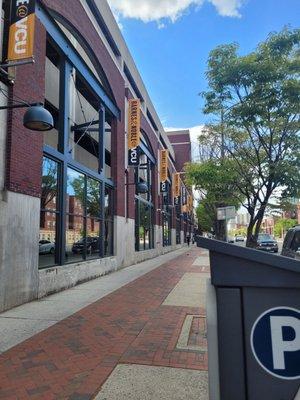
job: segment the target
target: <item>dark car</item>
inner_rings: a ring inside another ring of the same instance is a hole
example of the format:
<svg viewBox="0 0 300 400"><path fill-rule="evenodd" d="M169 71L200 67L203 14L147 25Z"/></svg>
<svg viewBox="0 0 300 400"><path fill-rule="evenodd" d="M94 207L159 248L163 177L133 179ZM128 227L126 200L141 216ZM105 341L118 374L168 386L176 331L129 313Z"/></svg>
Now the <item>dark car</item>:
<svg viewBox="0 0 300 400"><path fill-rule="evenodd" d="M257 249L269 252L278 253L278 244L276 240L269 234L264 234L266 233L262 234L259 234L258 236L257 245Z"/></svg>
<svg viewBox="0 0 300 400"><path fill-rule="evenodd" d="M87 253L94 253L99 251L99 246L100 242L99 241L99 237L87 237L86 240L86 245ZM85 244L85 239L83 238L73 244L72 248L72 252L75 254L79 254L83 252Z"/></svg>
<svg viewBox="0 0 300 400"><path fill-rule="evenodd" d="M292 258L296 258L296 254L300 248L300 225L298 225L288 230L284 240L281 255ZM297 254L297 258L299 258L298 256Z"/></svg>

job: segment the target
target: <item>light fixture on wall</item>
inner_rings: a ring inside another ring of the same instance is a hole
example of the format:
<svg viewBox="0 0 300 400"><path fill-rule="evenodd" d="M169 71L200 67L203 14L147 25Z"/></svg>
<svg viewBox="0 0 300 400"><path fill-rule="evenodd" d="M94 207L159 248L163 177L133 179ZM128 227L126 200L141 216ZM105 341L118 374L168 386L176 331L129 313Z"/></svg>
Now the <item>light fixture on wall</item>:
<svg viewBox="0 0 300 400"><path fill-rule="evenodd" d="M148 185L147 183L143 182L139 182L139 184L138 182L136 186L137 190L137 193L142 194L148 193L149 190Z"/></svg>
<svg viewBox="0 0 300 400"><path fill-rule="evenodd" d="M54 125L53 117L49 111L45 109L43 103L34 103L30 104L16 104L5 106L0 106L0 110L23 108L27 107L28 108L25 113L23 119L23 125L28 129L35 131L48 131L53 129Z"/></svg>

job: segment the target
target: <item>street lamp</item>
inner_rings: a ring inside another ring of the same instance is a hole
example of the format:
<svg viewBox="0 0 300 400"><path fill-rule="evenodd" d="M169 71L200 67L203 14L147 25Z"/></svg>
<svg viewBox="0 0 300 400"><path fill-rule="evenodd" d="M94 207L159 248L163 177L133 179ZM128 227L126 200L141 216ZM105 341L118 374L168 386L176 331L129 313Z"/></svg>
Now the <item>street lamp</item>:
<svg viewBox="0 0 300 400"><path fill-rule="evenodd" d="M0 106L0 110L23 108L27 107L28 108L25 113L23 119L23 125L28 129L35 131L48 131L54 128L54 124L53 117L49 111L44 108L43 104L39 103L34 103L32 104L19 104L4 106Z"/></svg>

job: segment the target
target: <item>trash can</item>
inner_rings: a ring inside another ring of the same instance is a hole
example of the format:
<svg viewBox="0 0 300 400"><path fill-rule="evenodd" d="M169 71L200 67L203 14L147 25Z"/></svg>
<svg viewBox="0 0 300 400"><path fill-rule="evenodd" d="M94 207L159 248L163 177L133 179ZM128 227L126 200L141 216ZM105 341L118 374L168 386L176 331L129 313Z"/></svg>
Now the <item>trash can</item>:
<svg viewBox="0 0 300 400"><path fill-rule="evenodd" d="M300 262L292 259L205 238L197 237L197 246L210 250L211 280L208 286L208 301L207 306L209 365L210 400L300 400Z"/></svg>

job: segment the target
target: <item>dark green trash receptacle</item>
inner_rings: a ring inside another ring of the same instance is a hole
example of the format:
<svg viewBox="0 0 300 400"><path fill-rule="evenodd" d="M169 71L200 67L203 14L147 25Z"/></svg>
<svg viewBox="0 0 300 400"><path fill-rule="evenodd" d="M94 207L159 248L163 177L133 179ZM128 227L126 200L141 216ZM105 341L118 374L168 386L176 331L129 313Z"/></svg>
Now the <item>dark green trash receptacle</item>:
<svg viewBox="0 0 300 400"><path fill-rule="evenodd" d="M216 327L209 324L212 316L208 315L208 339L216 337L215 343L209 343L210 400L300 400L300 261L237 246L214 240L198 237L197 246L210 250L211 285L208 289L211 303L211 292L215 298L215 309L208 303L208 313L216 313ZM214 351L213 346L217 346L218 351ZM214 385L219 387L214 391Z"/></svg>

